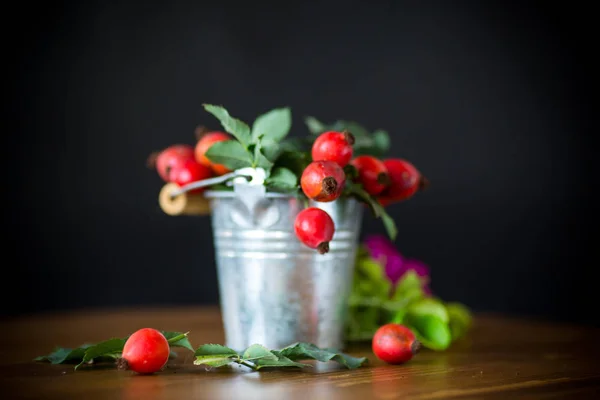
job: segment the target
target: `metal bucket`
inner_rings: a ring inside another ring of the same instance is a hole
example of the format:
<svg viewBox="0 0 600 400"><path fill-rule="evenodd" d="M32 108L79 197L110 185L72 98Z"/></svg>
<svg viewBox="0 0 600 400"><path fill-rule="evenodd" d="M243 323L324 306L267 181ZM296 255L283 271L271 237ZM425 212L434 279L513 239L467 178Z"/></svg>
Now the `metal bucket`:
<svg viewBox="0 0 600 400"><path fill-rule="evenodd" d="M334 221L336 229L329 252L323 255L305 246L296 238L293 227L296 216L304 207L301 201L291 196L266 192L264 187L236 183L234 191L208 191L204 194L211 201L212 221L220 295L220 302L227 346L239 351L257 342L275 350L298 341L309 342L321 347L342 349L344 327L363 212L363 206L353 199L339 199L331 203L310 203L328 212Z"/></svg>

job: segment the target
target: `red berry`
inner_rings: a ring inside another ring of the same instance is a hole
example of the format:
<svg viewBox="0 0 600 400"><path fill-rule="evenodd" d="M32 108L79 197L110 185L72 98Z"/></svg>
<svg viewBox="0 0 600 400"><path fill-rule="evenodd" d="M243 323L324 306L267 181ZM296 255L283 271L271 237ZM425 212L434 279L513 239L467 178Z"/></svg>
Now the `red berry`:
<svg viewBox="0 0 600 400"><path fill-rule="evenodd" d="M194 182L212 177L214 172L210 168L195 161L195 159L189 159L183 163L172 168L169 175L169 182L173 182L181 186ZM205 189L203 188L190 191L190 193L197 193L201 192Z"/></svg>
<svg viewBox="0 0 600 400"><path fill-rule="evenodd" d="M382 205L386 206L393 203L409 199L420 190L424 190L428 183L427 179L416 169L412 163L403 159L387 159L383 161L388 171L390 179L390 184L380 195L379 200Z"/></svg>
<svg viewBox="0 0 600 400"><path fill-rule="evenodd" d="M358 175L356 181L362 184L365 191L374 196L379 194L390 184L390 180L387 169L382 161L372 156L366 155L355 157L350 163L357 169Z"/></svg>
<svg viewBox="0 0 600 400"><path fill-rule="evenodd" d="M342 167L334 161L314 161L305 168L301 177L301 187L305 195L311 199L320 202L330 202L336 200L341 194L344 188L346 176Z"/></svg>
<svg viewBox="0 0 600 400"><path fill-rule="evenodd" d="M329 250L329 243L332 239L334 234L335 228L333 220L327 212L319 208L313 207L302 210L296 217L294 226L296 235L300 241L310 248L317 249L320 254L326 254Z"/></svg>
<svg viewBox="0 0 600 400"><path fill-rule="evenodd" d="M118 361L118 368L131 370L141 374L149 374L160 371L168 361L170 349L169 343L163 334L158 330L151 328L142 328L131 335L125 343L121 357Z"/></svg>
<svg viewBox="0 0 600 400"><path fill-rule="evenodd" d="M194 150L192 146L183 144L178 144L167 147L158 153L159 154L153 153L149 159L149 164L155 167L159 175L165 182L169 182L169 174L171 169L182 164L189 159L194 159Z"/></svg>
<svg viewBox="0 0 600 400"><path fill-rule="evenodd" d="M213 170L215 174L219 176L232 171L223 165L213 163L207 158L205 154L214 143L223 141L232 140L231 136L223 132L214 131L202 134L197 143L194 150L196 160L201 164L209 167Z"/></svg>
<svg viewBox="0 0 600 400"><path fill-rule="evenodd" d="M410 329L403 325L393 323L389 323L378 328L372 339L372 349L377 358L389 364L400 364L409 361L414 355L418 353L421 347L421 343L416 338L414 334Z"/></svg>
<svg viewBox="0 0 600 400"><path fill-rule="evenodd" d="M343 132L329 131L318 136L314 142L312 148L312 161L333 161L340 165L342 168L348 164L352 157L353 151L354 138L351 133L345 131Z"/></svg>

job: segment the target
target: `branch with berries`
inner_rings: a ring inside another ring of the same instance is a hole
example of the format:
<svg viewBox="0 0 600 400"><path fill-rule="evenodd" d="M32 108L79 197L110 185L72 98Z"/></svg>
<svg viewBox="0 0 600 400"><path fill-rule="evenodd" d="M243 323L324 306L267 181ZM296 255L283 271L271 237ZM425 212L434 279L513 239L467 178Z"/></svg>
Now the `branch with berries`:
<svg viewBox="0 0 600 400"><path fill-rule="evenodd" d="M374 217L382 220L389 238L395 240L397 233L395 222L387 213L387 206L408 200L427 187L428 181L410 161L398 158L385 158L390 148L389 134L384 130L370 132L357 122L340 120L327 125L311 116L304 119L309 134L299 138L288 137L293 123L290 107L275 108L257 117L251 125L231 115L224 107L205 103L203 108L220 122L223 131L200 127L196 129L197 143L193 146L180 144L171 146L153 155L151 164L163 180L177 187L185 187L200 181L215 183L194 190L189 194L196 194L197 202L188 201L180 207L190 206L197 210L209 210L202 206L202 192L207 189L232 190L230 186L224 185L218 177L229 178L234 171L248 168L264 170L266 191L288 194L300 198L305 205L311 200L319 203L333 202L340 198L353 198L369 206ZM333 222L327 212L317 207L307 207L297 215L294 225L296 235L303 244L322 254L327 253L335 230Z"/></svg>

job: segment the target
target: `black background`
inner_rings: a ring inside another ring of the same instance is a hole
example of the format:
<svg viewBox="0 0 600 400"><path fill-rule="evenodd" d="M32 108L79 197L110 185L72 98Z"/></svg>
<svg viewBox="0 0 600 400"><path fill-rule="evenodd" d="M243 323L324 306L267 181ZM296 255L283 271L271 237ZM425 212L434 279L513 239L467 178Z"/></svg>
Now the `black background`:
<svg viewBox="0 0 600 400"><path fill-rule="evenodd" d="M390 209L399 226L398 248L406 255L424 260L432 269L432 289L443 299L462 301L477 311L501 312L598 324L588 294L595 290L585 257L593 253L586 231L592 215L589 188L593 182L587 131L591 122L591 66L587 63L592 50L590 10L570 4L543 8L532 3L356 1L332 2L291 1L253 4L218 2L72 2L8 10L4 38L9 70L5 127L5 223L2 314L12 315L74 308L217 303L218 297L210 221L207 217L169 217L160 211L156 200L163 181L144 165L149 153L175 143L193 143L196 124L219 128L218 122L201 108L202 103L224 104L233 115L247 121L272 108L289 105L294 115L293 136L306 134L303 117L311 114L323 120L354 119L372 129L385 128L393 135L392 155L412 160L432 181L430 190ZM366 217L363 234L384 232L380 221Z"/></svg>

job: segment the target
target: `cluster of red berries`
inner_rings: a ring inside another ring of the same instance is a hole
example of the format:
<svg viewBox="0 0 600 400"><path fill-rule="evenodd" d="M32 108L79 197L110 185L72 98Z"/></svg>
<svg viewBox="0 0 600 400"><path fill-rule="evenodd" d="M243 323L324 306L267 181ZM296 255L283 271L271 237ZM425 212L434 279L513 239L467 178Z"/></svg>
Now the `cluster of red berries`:
<svg viewBox="0 0 600 400"><path fill-rule="evenodd" d="M212 145L217 142L231 140L231 136L223 132L217 131L204 132L201 127L196 130L198 140L194 146L187 144L175 144L168 147L157 153L153 153L149 159L149 164L156 169L160 177L166 182L173 182L180 186L183 186L193 182L217 176L223 175L231 171L222 165L213 163L207 158L205 154ZM197 189L193 192L201 192L203 189Z"/></svg>
<svg viewBox="0 0 600 400"><path fill-rule="evenodd" d="M304 170L301 179L301 189L308 198L317 202L330 202L340 198L345 186L347 175L344 167L351 165L356 171L353 181L361 184L364 190L379 201L381 205L385 206L408 199L425 186L426 180L411 163L403 159L388 159L382 160L370 155L353 156L354 136L349 132L328 131L319 135L313 144L311 153L312 161ZM328 213L317 207L310 207L300 212L295 219L295 232L301 242L323 254L329 252L329 243L333 237L335 229L334 222Z"/></svg>

